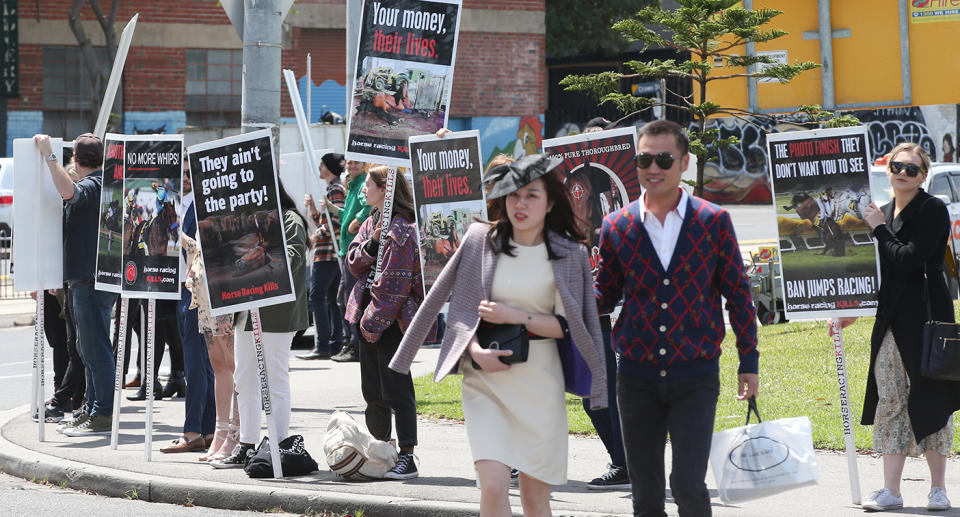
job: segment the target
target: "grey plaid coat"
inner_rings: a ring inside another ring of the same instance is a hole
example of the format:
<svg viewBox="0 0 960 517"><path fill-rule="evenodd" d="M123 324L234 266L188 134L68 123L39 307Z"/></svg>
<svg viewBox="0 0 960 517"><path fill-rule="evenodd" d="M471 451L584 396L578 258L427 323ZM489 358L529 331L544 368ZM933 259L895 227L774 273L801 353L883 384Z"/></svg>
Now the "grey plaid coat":
<svg viewBox="0 0 960 517"><path fill-rule="evenodd" d="M483 299L489 299L498 256L486 241L486 235L490 225L482 223L472 223L462 241L459 248L445 267L420 306L389 366L397 372L407 373L415 357L444 303L450 301L444 336L434 378L437 383L450 373L455 373L460 360L477 329L479 322L478 307ZM549 237L552 250L563 258L551 262L565 315L574 344L591 371L591 409L606 408L607 396L603 344L594 290L594 283L585 246L550 232Z"/></svg>

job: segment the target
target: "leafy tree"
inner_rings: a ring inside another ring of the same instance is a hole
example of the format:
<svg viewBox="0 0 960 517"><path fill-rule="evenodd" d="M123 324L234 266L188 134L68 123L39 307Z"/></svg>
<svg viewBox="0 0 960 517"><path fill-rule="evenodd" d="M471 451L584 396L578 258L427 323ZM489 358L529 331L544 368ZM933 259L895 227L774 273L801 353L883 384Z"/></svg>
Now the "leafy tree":
<svg viewBox="0 0 960 517"><path fill-rule="evenodd" d="M647 61L631 60L624 63L624 68L632 73L610 72L568 76L559 83L568 90L582 91L594 95L600 103L612 103L626 115L622 120L657 105L688 110L696 124L690 134L690 152L698 157L695 195L702 196L704 181L704 168L709 157L708 148L713 145L713 150L738 143L738 138L719 138L719 129L705 129L710 116L728 116L753 124L756 119L776 119L776 116L759 114L736 108L721 106L709 100L708 85L713 81L747 77L776 79L785 84L801 73L822 66L809 61L786 64L777 63L770 57L761 55L747 56L735 53L746 43L761 43L777 39L787 34L784 30L762 28L783 11L772 9L745 10L738 0L678 0L680 7L672 11L657 7L646 7L631 17L615 22L612 27L630 41L639 41L645 45L673 49L682 55L690 55L689 59L655 59ZM672 77L693 81L693 92L688 96L677 96L683 101L680 105L632 95L621 90L623 80L653 80ZM837 117L815 105L799 107L798 112L788 115L806 124L833 127L855 125L860 122L851 116ZM713 76L715 58L730 67L742 67L744 71ZM667 29L659 32L651 28L657 25Z"/></svg>
<svg viewBox="0 0 960 517"><path fill-rule="evenodd" d="M655 0L551 0L546 3L546 48L548 57L553 58L599 54L604 55L617 54L625 49L629 42L610 26L625 14L659 3Z"/></svg>

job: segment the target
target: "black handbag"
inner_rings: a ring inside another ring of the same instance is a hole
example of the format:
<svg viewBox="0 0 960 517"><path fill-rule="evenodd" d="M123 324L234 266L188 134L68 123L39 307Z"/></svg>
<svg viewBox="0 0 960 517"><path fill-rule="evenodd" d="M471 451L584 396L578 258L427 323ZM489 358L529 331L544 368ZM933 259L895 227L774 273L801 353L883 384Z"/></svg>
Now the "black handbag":
<svg viewBox="0 0 960 517"><path fill-rule="evenodd" d="M481 322L477 330L477 337L479 345L484 349L509 350L513 352L511 355L498 357L500 361L506 364L512 364L526 362L529 354L529 335L525 326L521 324L508 325L504 324L493 324ZM481 369L474 360L473 365L475 369Z"/></svg>
<svg viewBox="0 0 960 517"><path fill-rule="evenodd" d="M318 470L318 464L305 449L303 436L299 435L292 435L279 442L279 447L281 459L281 466L284 478L308 474ZM269 442L269 438L265 436L256 450L249 452L245 462L244 470L250 478L268 478L273 477L272 459Z"/></svg>
<svg viewBox="0 0 960 517"><path fill-rule="evenodd" d="M923 335L921 365L921 376L931 379L953 381L960 381L960 324L949 322L942 322L933 320L930 298L928 293L926 264L924 266L924 295L927 307L928 319L924 326Z"/></svg>

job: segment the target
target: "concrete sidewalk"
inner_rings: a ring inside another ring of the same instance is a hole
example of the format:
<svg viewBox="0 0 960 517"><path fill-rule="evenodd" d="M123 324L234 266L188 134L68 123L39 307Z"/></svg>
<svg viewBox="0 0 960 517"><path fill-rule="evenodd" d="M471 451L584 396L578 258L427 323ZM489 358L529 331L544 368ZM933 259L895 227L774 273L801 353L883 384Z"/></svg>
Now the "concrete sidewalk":
<svg viewBox="0 0 960 517"><path fill-rule="evenodd" d="M28 297L26 298L12 298L0 300L0 328L7 328L15 326L31 326L34 324L36 311L36 301Z"/></svg>
<svg viewBox="0 0 960 517"><path fill-rule="evenodd" d="M322 451L322 440L330 413L341 408L363 422L358 363L290 360L293 398L292 432L304 435L307 448L322 468L310 476L279 480L251 480L240 470L215 470L196 461L198 453L163 455L158 449L178 436L182 425L184 406L182 399L155 402L153 462L144 461L144 403L123 401L119 450L109 449L109 437L69 438L56 433L53 425L47 425L45 442L38 443L36 424L28 418L26 406L0 414L0 467L4 472L26 478L46 479L52 483L106 495L180 504L188 503L219 508L262 510L281 508L289 512L365 510L368 516L405 516L476 515L480 498L464 427L457 423L420 420L419 434L420 477L406 482L390 481L358 483L340 482L327 468ZM706 479L714 497L715 516L751 516L792 515L829 516L859 515L863 512L851 503L845 456L824 451L817 456L821 484L736 506L723 505L716 496L712 474ZM587 490L585 483L602 472L608 460L601 442L594 438L570 437L568 484L554 488L552 507L556 515L630 515L631 503L629 491L597 492ZM903 492L907 508L902 513L925 513L929 477L923 459L910 459L904 474ZM881 464L877 457L861 456L859 462L864 496L881 484ZM960 462L950 461L948 468L948 491L960 504ZM424 349L414 367L414 376L432 371L438 350ZM520 512L519 491L513 487L510 498L516 512ZM677 511L668 495L668 513L675 516ZM939 515L960 515L956 510Z"/></svg>

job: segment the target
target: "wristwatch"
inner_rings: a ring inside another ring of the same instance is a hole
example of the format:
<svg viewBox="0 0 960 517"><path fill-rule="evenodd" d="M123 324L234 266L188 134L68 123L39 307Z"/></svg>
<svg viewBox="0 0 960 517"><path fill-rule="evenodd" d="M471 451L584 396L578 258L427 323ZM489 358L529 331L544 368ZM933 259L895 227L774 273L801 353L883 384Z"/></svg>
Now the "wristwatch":
<svg viewBox="0 0 960 517"><path fill-rule="evenodd" d="M47 162L50 162L57 161L57 157L55 153L51 153L46 159Z"/></svg>

